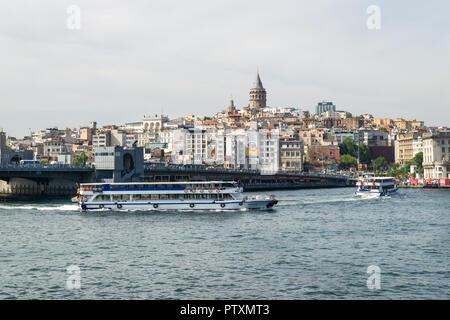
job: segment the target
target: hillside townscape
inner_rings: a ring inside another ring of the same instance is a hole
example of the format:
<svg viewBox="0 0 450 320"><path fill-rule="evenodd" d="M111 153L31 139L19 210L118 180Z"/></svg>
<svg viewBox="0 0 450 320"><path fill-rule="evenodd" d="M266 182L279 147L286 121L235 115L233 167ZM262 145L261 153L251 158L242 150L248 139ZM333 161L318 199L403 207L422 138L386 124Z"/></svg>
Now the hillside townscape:
<svg viewBox="0 0 450 320"><path fill-rule="evenodd" d="M49 164L95 165L95 150L101 147L121 146L130 148L135 146L142 147L145 161L155 164L170 164L208 166L236 169L246 169L275 172L327 172L354 173L358 171L371 171L377 174L388 174L415 184L442 178L450 178L450 129L446 127L428 127L422 120L377 118L370 114L355 115L329 101L318 102L313 112L294 107L272 107L267 105L267 94L258 72L249 95L249 104L241 109L236 108L233 99L221 110L215 114L207 116L189 115L173 119L161 114L146 115L137 122L98 126L95 120L90 125L77 128L46 128L21 138L8 136L6 132L0 131L1 165L31 161Z"/></svg>

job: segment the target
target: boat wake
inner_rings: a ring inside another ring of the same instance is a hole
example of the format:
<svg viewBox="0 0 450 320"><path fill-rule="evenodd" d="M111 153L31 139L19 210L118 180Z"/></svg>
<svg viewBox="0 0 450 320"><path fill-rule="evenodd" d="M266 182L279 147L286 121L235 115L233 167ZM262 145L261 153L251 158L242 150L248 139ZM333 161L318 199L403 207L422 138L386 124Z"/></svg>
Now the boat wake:
<svg viewBox="0 0 450 320"><path fill-rule="evenodd" d="M328 203L354 202L356 201L369 200L370 200L375 198L365 197L358 198L356 197L350 197L352 198L345 197L347 198L315 199L306 199L302 200L296 199L282 199L284 198L278 199L278 206L286 206L307 205L312 205Z"/></svg>
<svg viewBox="0 0 450 320"><path fill-rule="evenodd" d="M3 205L4 204L0 205L0 210L26 210L47 211L78 211L78 206L74 204L68 204L51 206L39 205Z"/></svg>

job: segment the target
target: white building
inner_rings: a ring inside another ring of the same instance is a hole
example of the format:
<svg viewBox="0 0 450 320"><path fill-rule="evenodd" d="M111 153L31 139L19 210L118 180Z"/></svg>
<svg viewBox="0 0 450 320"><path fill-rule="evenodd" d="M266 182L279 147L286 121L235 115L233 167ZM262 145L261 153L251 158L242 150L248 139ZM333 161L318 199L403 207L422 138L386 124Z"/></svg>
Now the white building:
<svg viewBox="0 0 450 320"><path fill-rule="evenodd" d="M422 136L423 142L423 158L424 178L429 179L450 178L450 130L446 129L433 133L426 133Z"/></svg>
<svg viewBox="0 0 450 320"><path fill-rule="evenodd" d="M413 139L413 157L417 154L421 152L423 152L423 141L422 136L417 136L417 138Z"/></svg>

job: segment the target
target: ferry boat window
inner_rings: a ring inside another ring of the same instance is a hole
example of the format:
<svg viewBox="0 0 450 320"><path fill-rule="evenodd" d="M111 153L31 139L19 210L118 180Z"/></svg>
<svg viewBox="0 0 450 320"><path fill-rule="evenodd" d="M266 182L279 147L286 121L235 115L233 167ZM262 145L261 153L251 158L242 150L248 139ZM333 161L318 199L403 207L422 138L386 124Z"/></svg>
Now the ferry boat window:
<svg viewBox="0 0 450 320"><path fill-rule="evenodd" d="M169 195L167 194L161 194L160 197L160 199L165 200L169 199Z"/></svg>
<svg viewBox="0 0 450 320"><path fill-rule="evenodd" d="M108 201L110 200L110 196L108 195L98 195L94 200L95 202L99 202Z"/></svg>
<svg viewBox="0 0 450 320"><path fill-rule="evenodd" d="M142 196L139 194L134 194L133 196L133 200L136 201L138 201L142 199Z"/></svg>
<svg viewBox="0 0 450 320"><path fill-rule="evenodd" d="M143 195L139 195L141 196L141 200L150 200L151 199L151 195L149 194L141 194Z"/></svg>
<svg viewBox="0 0 450 320"><path fill-rule="evenodd" d="M170 195L170 199L179 199L179 194L170 194L169 197Z"/></svg>
<svg viewBox="0 0 450 320"><path fill-rule="evenodd" d="M151 194L151 200L158 200L159 199L159 195L157 194Z"/></svg>
<svg viewBox="0 0 450 320"><path fill-rule="evenodd" d="M125 202L130 200L130 195L113 195L113 201L118 201Z"/></svg>

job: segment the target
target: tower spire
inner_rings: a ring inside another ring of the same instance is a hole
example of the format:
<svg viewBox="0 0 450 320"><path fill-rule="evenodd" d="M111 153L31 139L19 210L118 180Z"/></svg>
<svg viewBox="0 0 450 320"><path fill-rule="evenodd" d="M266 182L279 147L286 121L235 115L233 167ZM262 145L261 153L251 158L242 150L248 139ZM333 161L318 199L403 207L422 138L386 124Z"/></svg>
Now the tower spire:
<svg viewBox="0 0 450 320"><path fill-rule="evenodd" d="M258 67L257 72L256 79L254 83L254 88L257 89L264 89L262 83L261 78L260 80L259 69Z"/></svg>

